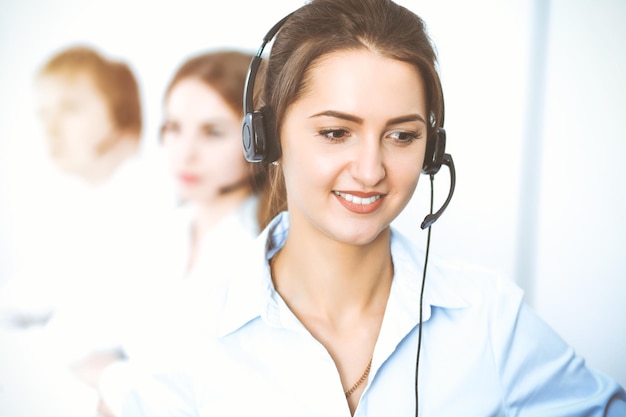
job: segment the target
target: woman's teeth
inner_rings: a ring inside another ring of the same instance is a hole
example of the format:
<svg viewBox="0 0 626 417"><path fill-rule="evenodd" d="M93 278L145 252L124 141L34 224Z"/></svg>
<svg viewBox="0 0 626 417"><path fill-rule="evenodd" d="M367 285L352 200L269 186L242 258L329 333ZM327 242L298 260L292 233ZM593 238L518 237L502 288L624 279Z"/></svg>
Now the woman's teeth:
<svg viewBox="0 0 626 417"><path fill-rule="evenodd" d="M369 197L359 197L346 193L335 191L334 192L335 194L355 204L366 205L371 204L380 199L380 195L377 195Z"/></svg>

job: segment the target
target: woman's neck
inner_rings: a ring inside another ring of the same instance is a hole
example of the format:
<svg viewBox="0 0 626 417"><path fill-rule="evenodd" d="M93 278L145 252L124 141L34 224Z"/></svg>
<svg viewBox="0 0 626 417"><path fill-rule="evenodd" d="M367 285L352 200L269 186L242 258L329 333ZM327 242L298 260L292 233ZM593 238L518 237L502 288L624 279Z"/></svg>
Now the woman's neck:
<svg viewBox="0 0 626 417"><path fill-rule="evenodd" d="M361 314L372 309L379 311L384 309L391 285L393 274L393 266L390 250L390 232L388 228L367 245L352 245L335 241L322 234L313 237L299 235L297 230L290 229L287 241L272 263L273 278L277 290L296 315L312 315L334 321Z"/></svg>
<svg viewBox="0 0 626 417"><path fill-rule="evenodd" d="M292 312L316 340L324 346L336 365L344 392L349 391L364 374L367 364L371 363L385 313L393 276L393 265L390 250L390 231L387 227L370 243L363 245L352 245L336 241L320 233L303 233L291 225L286 243L271 261L272 275L277 290ZM366 384L361 384L346 401L353 415Z"/></svg>
<svg viewBox="0 0 626 417"><path fill-rule="evenodd" d="M193 268L203 240L206 235L221 221L238 209L245 200L251 196L252 192L249 187L243 187L224 194L220 195L209 201L198 202L194 205L195 209L192 225L191 246L191 251L188 266L189 271Z"/></svg>
<svg viewBox="0 0 626 417"><path fill-rule="evenodd" d="M217 224L223 219L238 209L241 205L252 193L250 187L245 187L223 194L217 195L209 200L196 202L195 205L194 224L194 228L199 235L203 235Z"/></svg>

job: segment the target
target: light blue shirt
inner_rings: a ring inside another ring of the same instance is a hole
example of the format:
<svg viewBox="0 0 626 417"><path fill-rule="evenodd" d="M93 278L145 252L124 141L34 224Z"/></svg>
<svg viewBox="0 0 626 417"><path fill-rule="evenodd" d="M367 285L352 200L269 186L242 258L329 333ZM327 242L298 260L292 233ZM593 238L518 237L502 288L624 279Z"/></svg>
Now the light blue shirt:
<svg viewBox="0 0 626 417"><path fill-rule="evenodd" d="M419 379L419 416L445 417L526 416L530 417L581 416L626 416L626 394L618 384L607 376L586 367L583 359L523 303L521 291L509 281L497 278L479 269L438 264L430 260L424 296L422 342ZM233 275L228 290L212 296L211 303L217 304L212 329L187 346L186 352L181 354L180 365L141 383L126 403L124 416L186 416L349 417L350 413L338 372L330 355L299 321L274 289L267 260L284 244L289 226L288 214L282 213L260 236L254 254L241 253L241 264L233 265ZM392 229L391 250L395 271L387 307L375 348L369 378L355 413L355 417L374 416L415 416L415 367L423 254L412 247L407 239Z"/></svg>

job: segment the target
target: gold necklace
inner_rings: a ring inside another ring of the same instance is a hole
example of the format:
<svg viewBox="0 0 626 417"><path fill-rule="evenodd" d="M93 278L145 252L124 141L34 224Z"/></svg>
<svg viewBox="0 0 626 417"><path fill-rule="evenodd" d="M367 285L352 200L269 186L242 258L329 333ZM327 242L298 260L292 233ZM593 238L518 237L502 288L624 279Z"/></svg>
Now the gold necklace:
<svg viewBox="0 0 626 417"><path fill-rule="evenodd" d="M349 390L344 392L346 398L350 397L356 390L367 378L369 374L371 368L372 360L374 358L370 358L370 360L364 372L359 379Z"/></svg>

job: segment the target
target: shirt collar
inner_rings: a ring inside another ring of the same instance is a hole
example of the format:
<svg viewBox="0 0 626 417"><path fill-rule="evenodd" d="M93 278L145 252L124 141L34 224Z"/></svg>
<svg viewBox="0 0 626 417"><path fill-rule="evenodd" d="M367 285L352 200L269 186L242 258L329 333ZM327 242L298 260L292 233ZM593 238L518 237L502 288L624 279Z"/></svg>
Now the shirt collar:
<svg viewBox="0 0 626 417"><path fill-rule="evenodd" d="M293 320L293 316L285 314L284 302L275 290L271 277L269 261L285 243L289 228L289 216L287 212L283 212L273 219L255 241L252 250L248 251L249 257L236 266L236 272L227 289L218 330L218 336L222 337L237 330L255 319L262 318L270 325L280 327ZM394 278L386 315L405 321L407 326L414 326L419 320L419 301L423 271L424 253L412 245L406 237L392 227L391 240L391 249L394 266ZM452 308L463 308L471 304L467 298L450 286L443 269L437 263L429 261L422 309L423 321L430 319L431 307Z"/></svg>
<svg viewBox="0 0 626 417"><path fill-rule="evenodd" d="M262 316L263 312L268 310L268 306L275 304L278 297L273 285L269 265L269 260L282 246L285 242L289 224L287 213L282 213L273 219L255 240L251 249L245 253L245 258L238 264L233 266L234 272L226 292L221 316L217 328L217 336L222 337L237 330L249 322Z"/></svg>
<svg viewBox="0 0 626 417"><path fill-rule="evenodd" d="M424 271L424 265L425 253L410 242L408 238L392 226L391 243L391 250L394 266L394 284L402 301L406 304L406 309L411 310L410 306L419 305L419 299ZM431 255L427 266L424 295L424 321L430 317L430 307L453 308L462 308L470 305L469 300L465 297L450 284L449 270L446 264Z"/></svg>

